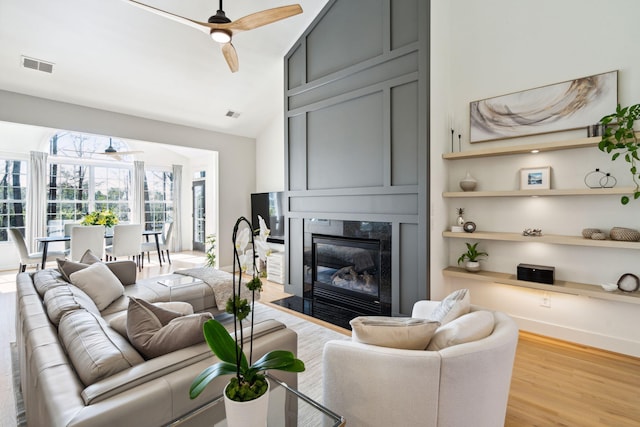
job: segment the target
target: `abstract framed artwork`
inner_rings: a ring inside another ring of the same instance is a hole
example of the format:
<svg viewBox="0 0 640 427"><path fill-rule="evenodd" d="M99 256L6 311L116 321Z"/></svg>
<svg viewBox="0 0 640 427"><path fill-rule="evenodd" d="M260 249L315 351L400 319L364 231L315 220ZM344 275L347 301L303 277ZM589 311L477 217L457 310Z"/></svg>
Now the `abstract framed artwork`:
<svg viewBox="0 0 640 427"><path fill-rule="evenodd" d="M470 142L473 143L582 128L598 123L601 118L614 111L617 105L617 71L604 73L491 98L470 102Z"/></svg>
<svg viewBox="0 0 640 427"><path fill-rule="evenodd" d="M520 190L536 190L545 189L547 190L551 188L550 177L551 168L547 166L543 167L529 168L524 168L520 170Z"/></svg>

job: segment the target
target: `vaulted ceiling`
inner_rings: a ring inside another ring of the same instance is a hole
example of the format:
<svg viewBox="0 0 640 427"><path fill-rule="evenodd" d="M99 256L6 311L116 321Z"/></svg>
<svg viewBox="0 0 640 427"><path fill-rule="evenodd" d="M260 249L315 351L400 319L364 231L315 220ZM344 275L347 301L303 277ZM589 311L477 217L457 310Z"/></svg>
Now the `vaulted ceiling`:
<svg viewBox="0 0 640 427"><path fill-rule="evenodd" d="M0 89L158 120L243 136L256 137L283 107L283 57L324 6L328 0L225 0L222 7L231 21L265 9L296 3L302 6L304 14L236 35L232 41L238 53L240 68L238 73L231 73L216 43L205 33L141 9L123 0L0 0ZM219 0L141 0L149 5L198 21L205 21L219 9ZM22 67L22 56L55 64L51 74ZM238 118L230 118L225 115L230 110L240 113Z"/></svg>

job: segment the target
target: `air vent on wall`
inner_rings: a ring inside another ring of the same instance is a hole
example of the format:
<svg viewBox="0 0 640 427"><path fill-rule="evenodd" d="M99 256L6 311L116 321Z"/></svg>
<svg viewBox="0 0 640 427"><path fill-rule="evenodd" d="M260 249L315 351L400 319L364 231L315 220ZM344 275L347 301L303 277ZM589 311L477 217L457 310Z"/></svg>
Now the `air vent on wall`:
<svg viewBox="0 0 640 427"><path fill-rule="evenodd" d="M53 63L48 62L23 56L21 58L23 67L44 72L52 74L53 70Z"/></svg>
<svg viewBox="0 0 640 427"><path fill-rule="evenodd" d="M226 117L235 118L237 118L241 115L239 114L241 113L230 110L226 112Z"/></svg>

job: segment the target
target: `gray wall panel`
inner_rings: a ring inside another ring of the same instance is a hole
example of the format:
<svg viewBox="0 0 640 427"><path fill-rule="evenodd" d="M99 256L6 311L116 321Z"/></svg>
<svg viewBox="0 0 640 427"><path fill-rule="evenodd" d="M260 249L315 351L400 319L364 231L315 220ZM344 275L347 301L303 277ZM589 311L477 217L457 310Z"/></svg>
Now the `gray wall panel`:
<svg viewBox="0 0 640 427"><path fill-rule="evenodd" d="M386 55L378 60L374 61L363 69L349 74L343 74L319 83L310 84L291 93L289 97L289 110L293 110L355 90L372 86L399 77L416 72L418 68L418 52L409 48L402 55L392 54Z"/></svg>
<svg viewBox="0 0 640 427"><path fill-rule="evenodd" d="M301 295L303 279L303 265L302 261L303 245L303 220L295 218L288 218L288 226L289 248L287 252L287 270L288 272L284 291L289 293Z"/></svg>
<svg viewBox="0 0 640 427"><path fill-rule="evenodd" d="M308 167L308 189L345 188L379 186L383 184L383 135L382 131L383 97L380 92L314 111L308 113L307 133Z"/></svg>
<svg viewBox="0 0 640 427"><path fill-rule="evenodd" d="M426 281L420 279L418 272L419 255L418 224L405 224L400 224L400 250L399 257L401 286L399 290L399 312L405 314L410 314L415 301L421 299L420 294L420 288L426 287Z"/></svg>
<svg viewBox="0 0 640 427"><path fill-rule="evenodd" d="M289 89L297 87L302 85L305 81L305 67L304 48L300 44L294 51L292 55L288 58L287 65L287 80L288 78L287 86Z"/></svg>
<svg viewBox="0 0 640 427"><path fill-rule="evenodd" d="M290 118L287 143L288 193L290 230L287 241L290 274L286 291L303 296L303 223L307 219L392 222L392 313L409 315L414 302L427 296L427 269L424 262L428 257L428 172L429 4L429 0L330 0L285 59L286 72L297 74L300 68L298 55L303 56L306 78L300 86L298 78L287 75L286 116Z"/></svg>
<svg viewBox="0 0 640 427"><path fill-rule="evenodd" d="M391 1L391 49L396 49L412 42L418 41L418 2L423 0L408 0L404 1Z"/></svg>
<svg viewBox="0 0 640 427"><path fill-rule="evenodd" d="M382 54L383 26L384 21L383 6L384 0L350 0L334 2L324 17L313 29L307 37L307 50L312 53L307 55L307 81L312 81L334 72Z"/></svg>
<svg viewBox="0 0 640 427"><path fill-rule="evenodd" d="M288 119L289 126L288 133L289 142L288 147L288 163L287 167L288 171L289 187L290 190L306 190L306 173L307 153L305 141L306 141L306 124L304 115L298 115Z"/></svg>
<svg viewBox="0 0 640 427"><path fill-rule="evenodd" d="M418 180L418 84L417 81L391 88L391 142L392 158L391 175L392 185L416 185Z"/></svg>
<svg viewBox="0 0 640 427"><path fill-rule="evenodd" d="M416 194L403 194L401 195L363 195L304 197L294 197L290 198L290 211L298 213L311 212L340 213L351 214L356 213L378 215L382 214L393 215L418 215L418 198Z"/></svg>

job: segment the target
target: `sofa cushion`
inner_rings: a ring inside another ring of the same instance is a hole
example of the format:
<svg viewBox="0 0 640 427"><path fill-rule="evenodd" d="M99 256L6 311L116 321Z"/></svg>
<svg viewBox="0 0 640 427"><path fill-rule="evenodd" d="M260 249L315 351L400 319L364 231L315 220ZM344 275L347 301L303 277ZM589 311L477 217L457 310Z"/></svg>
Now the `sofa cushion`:
<svg viewBox="0 0 640 427"><path fill-rule="evenodd" d="M155 306L178 313L180 316L185 315L189 315L194 313L193 308L190 303L174 301L176 302L163 302L151 303ZM107 321L110 327L120 333L123 337L128 338L126 326L127 320L127 311L118 314Z"/></svg>
<svg viewBox="0 0 640 427"><path fill-rule="evenodd" d="M158 307L143 300L130 297L127 315L127 334L130 342L145 358L152 358L199 343L204 342L203 324L212 317L209 312L183 316L176 312Z"/></svg>
<svg viewBox="0 0 640 427"><path fill-rule="evenodd" d="M80 259L80 263L91 265L97 262L101 262L101 259L96 256L90 249L87 249Z"/></svg>
<svg viewBox="0 0 640 427"><path fill-rule="evenodd" d="M59 286L49 289L45 294L43 300L49 318L54 325L58 326L62 317L66 312L81 309L83 308L99 317L100 311L90 297L77 287L70 285L65 286Z"/></svg>
<svg viewBox="0 0 640 427"><path fill-rule="evenodd" d="M470 293L468 289L460 289L450 294L444 299L440 303L433 311L430 317L431 319L439 322L443 325L455 319L464 314L470 313Z"/></svg>
<svg viewBox="0 0 640 427"><path fill-rule="evenodd" d="M451 346L479 340L489 336L493 331L495 323L493 313L487 311L481 310L465 314L438 328L428 345L427 350L438 351Z"/></svg>
<svg viewBox="0 0 640 427"><path fill-rule="evenodd" d="M44 269L37 271L33 274L33 283L40 297L42 298L48 289L58 286L65 286L69 283L65 281L60 272L54 269Z"/></svg>
<svg viewBox="0 0 640 427"><path fill-rule="evenodd" d="M58 333L63 346L81 381L87 386L133 366L144 362L144 360L124 338L114 331L110 329L100 317L83 309L67 312L63 315L58 328Z"/></svg>
<svg viewBox="0 0 640 427"><path fill-rule="evenodd" d="M355 318L350 321L352 328L352 339L356 341L379 346L403 349L420 350L424 350L427 346L436 329L441 323L428 319L421 319L402 317L368 316L361 316Z"/></svg>
<svg viewBox="0 0 640 427"><path fill-rule="evenodd" d="M115 300L124 294L124 288L122 284L106 265L102 263L95 263L84 269L76 271L70 275L71 282L90 296L100 311L104 310L107 307Z"/></svg>
<svg viewBox="0 0 640 427"><path fill-rule="evenodd" d="M136 273L137 267L134 261L122 260L124 261L116 261L105 263L104 264L111 270L124 286L136 283ZM66 281L71 283L70 275L75 272L86 268L95 263L96 262L88 263L76 262L64 259L57 259L58 269L62 276Z"/></svg>

